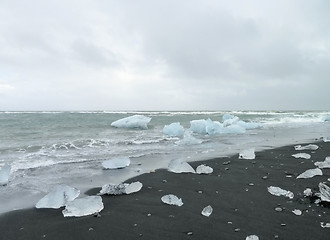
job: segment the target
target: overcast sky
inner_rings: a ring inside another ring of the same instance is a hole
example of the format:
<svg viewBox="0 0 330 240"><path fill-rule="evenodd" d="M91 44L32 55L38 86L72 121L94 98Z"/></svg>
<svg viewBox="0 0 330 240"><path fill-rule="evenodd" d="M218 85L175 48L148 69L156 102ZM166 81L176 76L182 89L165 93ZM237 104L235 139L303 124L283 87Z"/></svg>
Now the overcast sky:
<svg viewBox="0 0 330 240"><path fill-rule="evenodd" d="M0 110L291 110L295 109L316 110L330 110L330 0L276 0L272 1L256 0L119 0L56 0L52 1L36 0L23 1L15 0L0 0Z"/></svg>

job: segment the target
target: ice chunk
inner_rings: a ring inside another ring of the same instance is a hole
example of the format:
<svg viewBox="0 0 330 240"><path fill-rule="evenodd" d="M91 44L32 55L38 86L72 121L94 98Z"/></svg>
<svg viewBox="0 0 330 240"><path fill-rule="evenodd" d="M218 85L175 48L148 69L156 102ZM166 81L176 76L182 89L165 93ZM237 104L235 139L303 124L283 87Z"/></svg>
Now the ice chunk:
<svg viewBox="0 0 330 240"><path fill-rule="evenodd" d="M324 121L330 121L330 113L329 115L325 115L324 117Z"/></svg>
<svg viewBox="0 0 330 240"><path fill-rule="evenodd" d="M172 194L168 194L170 195L164 195L161 199L163 203L170 205L182 206L183 204L182 199Z"/></svg>
<svg viewBox="0 0 330 240"><path fill-rule="evenodd" d="M222 120L223 122L227 120L235 118L235 116L231 114L227 113L223 115Z"/></svg>
<svg viewBox="0 0 330 240"><path fill-rule="evenodd" d="M309 159L311 158L311 155L306 153L300 153L296 154L291 155L296 158Z"/></svg>
<svg viewBox="0 0 330 240"><path fill-rule="evenodd" d="M239 121L239 118L235 116L235 117L228 119L223 122L223 126L225 127L235 124Z"/></svg>
<svg viewBox="0 0 330 240"><path fill-rule="evenodd" d="M296 215L298 216L302 215L302 211L298 209L294 209L292 212Z"/></svg>
<svg viewBox="0 0 330 240"><path fill-rule="evenodd" d="M3 166L0 170L0 186L5 185L9 184L8 183L11 169L11 166L7 164Z"/></svg>
<svg viewBox="0 0 330 240"><path fill-rule="evenodd" d="M321 169L326 168L330 168L330 157L326 157L325 161L323 162L317 162L313 163L319 168L323 168Z"/></svg>
<svg viewBox="0 0 330 240"><path fill-rule="evenodd" d="M242 134L246 132L246 129L243 127L235 124L233 125L232 125L225 127L222 129L222 133L227 134Z"/></svg>
<svg viewBox="0 0 330 240"><path fill-rule="evenodd" d="M111 123L111 126L119 128L128 128L133 129L135 128L140 129L144 129L142 130L148 129L148 128L147 124L152 120L150 119L152 118L141 115L134 115L132 116L117 120L117 121Z"/></svg>
<svg viewBox="0 0 330 240"><path fill-rule="evenodd" d="M223 132L223 126L220 122L216 121L211 121L213 120L210 119L206 120L206 132L208 135L212 135L219 134Z"/></svg>
<svg viewBox="0 0 330 240"><path fill-rule="evenodd" d="M202 210L201 214L204 216L208 217L212 214L213 210L213 208L209 205L207 206Z"/></svg>
<svg viewBox="0 0 330 240"><path fill-rule="evenodd" d="M103 185L101 190L100 191L99 195L106 195L104 194L110 195L114 195L129 194L140 191L143 186L143 184L138 181L128 184L129 183L111 184L107 184Z"/></svg>
<svg viewBox="0 0 330 240"><path fill-rule="evenodd" d="M305 197L309 197L312 196L312 190L310 188L306 188L308 189L305 189L303 193Z"/></svg>
<svg viewBox="0 0 330 240"><path fill-rule="evenodd" d="M247 240L259 240L259 237L255 235L249 235L251 236L247 236L246 239Z"/></svg>
<svg viewBox="0 0 330 240"><path fill-rule="evenodd" d="M81 191L77 189L66 185L58 185L53 188L54 189L41 199L40 199L36 205L36 208L52 208L57 209L64 206L69 202L72 201L79 196L80 192Z"/></svg>
<svg viewBox="0 0 330 240"><path fill-rule="evenodd" d="M294 194L290 191L285 190L278 187L271 186L269 187L268 188L268 192L272 194L273 195L277 196L281 196L290 197L288 198L292 199L294 198Z"/></svg>
<svg viewBox="0 0 330 240"><path fill-rule="evenodd" d="M311 169L307 170L301 174L297 176L297 179L306 178L311 178L315 176L319 176L323 175L322 170L318 168L314 168L316 169Z"/></svg>
<svg viewBox="0 0 330 240"><path fill-rule="evenodd" d="M109 160L104 161L102 164L102 165L104 169L115 169L124 168L130 165L130 158L128 157L120 157L116 158L113 158Z"/></svg>
<svg viewBox="0 0 330 240"><path fill-rule="evenodd" d="M180 140L175 142L175 144L180 145L194 145L201 144L203 141L192 136L189 131L186 131L184 134L184 138Z"/></svg>
<svg viewBox="0 0 330 240"><path fill-rule="evenodd" d="M190 130L195 133L204 134L208 133L207 132L206 129L207 121L203 119L199 119L201 120L194 120L190 121Z"/></svg>
<svg viewBox="0 0 330 240"><path fill-rule="evenodd" d="M179 122L174 122L176 123L172 123L169 125L165 125L163 129L163 133L166 135L173 137L179 137L183 135L184 135L184 129Z"/></svg>
<svg viewBox="0 0 330 240"><path fill-rule="evenodd" d="M242 121L241 120L236 123L236 124L246 129L247 130L258 129L263 127L263 125L259 123L252 122L248 122Z"/></svg>
<svg viewBox="0 0 330 240"><path fill-rule="evenodd" d="M330 187L323 183L319 183L319 189L322 202L323 201L330 202Z"/></svg>
<svg viewBox="0 0 330 240"><path fill-rule="evenodd" d="M313 144L308 144L310 145L301 146L303 145L298 145L294 146L295 150L300 150L298 151L305 150L317 150L319 147L317 145Z"/></svg>
<svg viewBox="0 0 330 240"><path fill-rule="evenodd" d="M199 174L211 174L213 172L213 168L210 167L203 164L201 165L199 165L196 169L196 173Z"/></svg>
<svg viewBox="0 0 330 240"><path fill-rule="evenodd" d="M330 223L326 223L322 222L320 224L322 228L330 228Z"/></svg>
<svg viewBox="0 0 330 240"><path fill-rule="evenodd" d="M323 142L330 142L330 137L322 137Z"/></svg>
<svg viewBox="0 0 330 240"><path fill-rule="evenodd" d="M171 172L178 173L195 173L195 170L192 168L190 164L189 164L185 161L181 159L175 159L170 162L168 166L168 170Z"/></svg>
<svg viewBox="0 0 330 240"><path fill-rule="evenodd" d="M97 213L99 213L104 207L101 196L88 196L83 198L73 200L73 201L69 202L65 205L65 209L62 212L65 218L66 217L78 217L90 215Z"/></svg>
<svg viewBox="0 0 330 240"><path fill-rule="evenodd" d="M254 153L255 149L253 148L244 150L240 153L239 154L239 159L255 159L256 155L255 157L255 151Z"/></svg>

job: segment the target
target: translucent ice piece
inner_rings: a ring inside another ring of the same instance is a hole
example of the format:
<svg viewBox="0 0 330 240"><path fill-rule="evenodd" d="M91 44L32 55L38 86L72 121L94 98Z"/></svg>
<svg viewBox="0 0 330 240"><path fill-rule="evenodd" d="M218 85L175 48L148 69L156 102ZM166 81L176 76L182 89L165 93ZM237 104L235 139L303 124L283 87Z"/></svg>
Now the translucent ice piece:
<svg viewBox="0 0 330 240"><path fill-rule="evenodd" d="M311 155L306 153L300 153L296 154L291 155L296 158L309 159L311 158Z"/></svg>
<svg viewBox="0 0 330 240"><path fill-rule="evenodd" d="M135 128L144 130L149 128L148 127L147 125L151 120L151 118L141 115L136 115L132 116L117 120L117 121L111 123L111 126L119 128L128 128L133 129Z"/></svg>
<svg viewBox="0 0 330 240"><path fill-rule="evenodd" d="M330 228L330 223L326 223L322 222L320 224L322 228Z"/></svg>
<svg viewBox="0 0 330 240"><path fill-rule="evenodd" d="M321 196L321 200L323 201L330 202L330 187L323 183L319 183L319 188Z"/></svg>
<svg viewBox="0 0 330 240"><path fill-rule="evenodd" d="M138 182L134 182L126 185L125 192L127 194L129 194L137 192L141 190L143 186L143 184L141 182L137 181Z"/></svg>
<svg viewBox="0 0 330 240"><path fill-rule="evenodd" d="M296 215L298 216L302 215L302 211L298 209L294 209L292 212Z"/></svg>
<svg viewBox="0 0 330 240"><path fill-rule="evenodd" d="M277 196L281 196L290 197L288 198L292 199L294 198L294 194L290 191L285 190L278 187L271 186L269 187L268 188L268 192L272 194L273 195Z"/></svg>
<svg viewBox="0 0 330 240"><path fill-rule="evenodd" d="M163 203L171 205L182 206L183 204L182 199L172 194L168 194L170 195L164 195L161 199Z"/></svg>
<svg viewBox="0 0 330 240"><path fill-rule="evenodd" d="M315 165L319 168L330 168L330 157L326 157L325 161L323 162L315 162L314 165Z"/></svg>
<svg viewBox="0 0 330 240"><path fill-rule="evenodd" d="M11 169L11 166L9 165L4 165L0 170L0 186L5 185L9 184L8 183Z"/></svg>
<svg viewBox="0 0 330 240"><path fill-rule="evenodd" d="M195 170L192 168L190 164L189 164L185 161L181 159L175 159L170 162L168 166L168 170L171 172L178 173L195 173Z"/></svg>
<svg viewBox="0 0 330 240"><path fill-rule="evenodd" d="M295 150L300 150L298 151L303 150L317 150L319 147L317 145L313 144L308 144L310 145L306 145L304 146L300 145L294 146Z"/></svg>
<svg viewBox="0 0 330 240"><path fill-rule="evenodd" d="M117 157L119 158L115 158L108 160L104 161L102 164L103 168L106 169L115 169L124 168L130 165L130 158L128 157Z"/></svg>
<svg viewBox="0 0 330 240"><path fill-rule="evenodd" d="M188 131L187 130L184 134L184 138L180 140L175 142L175 144L180 145L194 145L201 144L203 141L192 136L190 132Z"/></svg>
<svg viewBox="0 0 330 240"><path fill-rule="evenodd" d="M73 201L67 203L64 210L62 212L64 217L78 217L90 215L97 213L99 213L104 207L101 196L88 196L83 198L73 200Z"/></svg>
<svg viewBox="0 0 330 240"><path fill-rule="evenodd" d="M53 188L54 189L41 199L40 199L36 205L36 208L52 208L57 209L64 206L69 202L72 201L79 196L80 192L81 191L77 189L66 185L58 185Z"/></svg>
<svg viewBox="0 0 330 240"><path fill-rule="evenodd" d="M203 164L201 165L199 165L196 169L196 173L199 174L211 174L213 172L213 168L210 167Z"/></svg>
<svg viewBox="0 0 330 240"><path fill-rule="evenodd" d="M307 170L301 174L297 176L297 180L298 179L304 178L303 179L307 178L311 178L315 176L319 176L323 175L322 170L318 168L314 168L316 169L311 169Z"/></svg>
<svg viewBox="0 0 330 240"><path fill-rule="evenodd" d="M193 133L205 134L207 133L206 129L207 121L205 119L201 119L199 120L194 120L190 121L190 131L195 132Z"/></svg>
<svg viewBox="0 0 330 240"><path fill-rule="evenodd" d="M254 148L249 149L244 150L240 153L239 154L239 159L255 159L255 154L254 150L255 152Z"/></svg>
<svg viewBox="0 0 330 240"><path fill-rule="evenodd" d="M308 189L305 189L303 193L305 197L313 196L312 195L312 190L310 188L306 188Z"/></svg>
<svg viewBox="0 0 330 240"><path fill-rule="evenodd" d="M213 208L209 205L207 206L202 210L201 214L204 216L208 217L212 214L213 210Z"/></svg>
<svg viewBox="0 0 330 240"><path fill-rule="evenodd" d="M179 122L174 122L176 123L172 123L169 125L165 125L163 129L163 133L166 135L173 137L179 137L183 135L184 135L184 129Z"/></svg>
<svg viewBox="0 0 330 240"><path fill-rule="evenodd" d="M128 184L129 183L111 184L107 184L103 185L99 195L103 195L105 194L110 195L114 195L129 194L134 193L140 191L143 185L143 184L138 181Z"/></svg>
<svg viewBox="0 0 330 240"><path fill-rule="evenodd" d="M255 235L249 235L251 236L247 236L246 239L247 240L259 240L259 237Z"/></svg>

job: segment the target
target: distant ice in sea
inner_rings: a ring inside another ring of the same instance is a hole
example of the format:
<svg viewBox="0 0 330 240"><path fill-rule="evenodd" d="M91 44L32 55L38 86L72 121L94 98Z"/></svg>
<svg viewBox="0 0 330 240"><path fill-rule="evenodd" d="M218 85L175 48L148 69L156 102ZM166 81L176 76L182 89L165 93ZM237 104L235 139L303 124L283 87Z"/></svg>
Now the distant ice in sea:
<svg viewBox="0 0 330 240"><path fill-rule="evenodd" d="M184 135L184 131L185 131L183 127L179 122L174 122L176 123L172 123L169 125L165 125L163 129L163 133L166 135L173 137L179 137L183 135Z"/></svg>
<svg viewBox="0 0 330 240"><path fill-rule="evenodd" d="M193 137L189 131L185 131L183 139L179 140L174 143L177 145L197 145L202 143L203 141L194 137L194 135Z"/></svg>
<svg viewBox="0 0 330 240"><path fill-rule="evenodd" d="M113 158L102 162L102 165L104 169L117 169L124 168L130 165L130 158L128 157L120 157L116 158Z"/></svg>
<svg viewBox="0 0 330 240"><path fill-rule="evenodd" d="M147 124L152 120L150 119L152 118L141 115L134 115L129 117L123 118L111 123L111 126L119 128L126 128L133 129L135 128L144 130L148 129L148 128Z"/></svg>
<svg viewBox="0 0 330 240"><path fill-rule="evenodd" d="M9 184L8 183L11 170L11 166L9 165L4 165L0 170L0 186L5 185Z"/></svg>

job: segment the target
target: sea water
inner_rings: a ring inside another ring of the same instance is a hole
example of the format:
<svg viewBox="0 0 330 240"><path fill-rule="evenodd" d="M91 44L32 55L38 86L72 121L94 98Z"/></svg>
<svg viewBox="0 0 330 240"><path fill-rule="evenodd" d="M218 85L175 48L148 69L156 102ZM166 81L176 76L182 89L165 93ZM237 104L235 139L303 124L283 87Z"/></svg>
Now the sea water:
<svg viewBox="0 0 330 240"><path fill-rule="evenodd" d="M109 183L117 184L137 175L154 171L159 168L166 168L171 160L180 159L187 161L204 160L216 157L222 157L237 154L242 150L252 148L258 151L290 144L309 142L325 137L330 137L330 122L325 120L330 117L330 112L299 112L247 111L187 112L123 112L92 111L88 112L0 112L0 168L8 163L11 167L11 173L8 185L0 187L0 213L20 208L31 207L43 196L58 184L66 184L77 188L82 191L95 187L99 187ZM191 134L198 140L199 144L189 145L174 144L183 138L165 136L163 130L164 126L178 121L187 131L192 120L207 119L222 122L222 116L227 113L234 115L247 122L261 123L263 127L258 129L248 130L243 134L217 134L213 135ZM146 130L117 128L110 126L113 121L137 114L152 118ZM130 157L131 165L127 168L116 170L104 170L101 162L116 157Z"/></svg>

